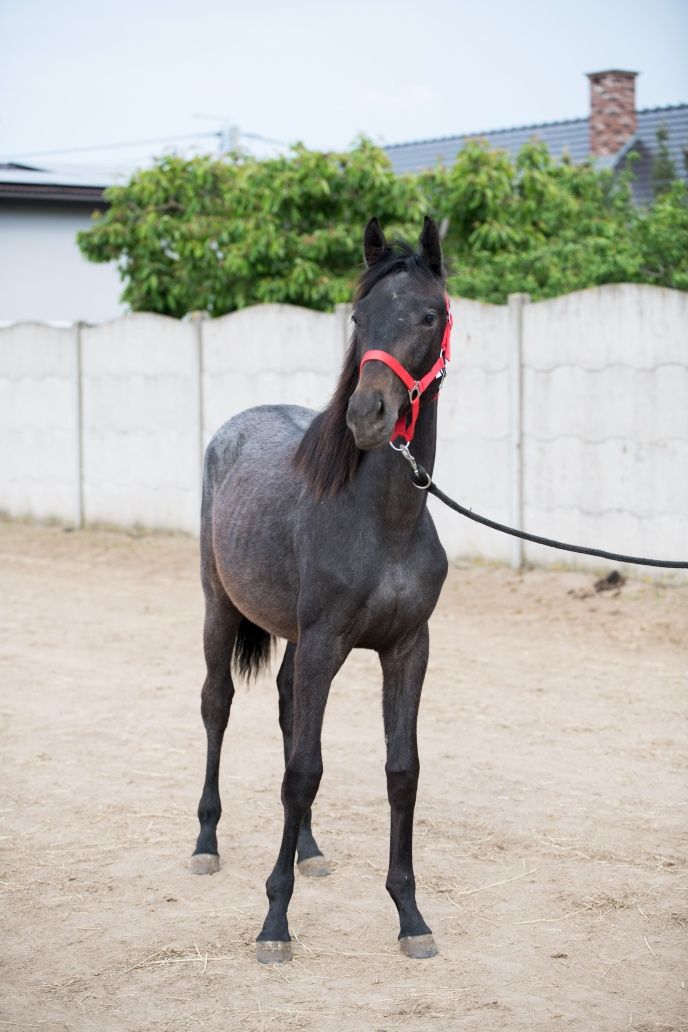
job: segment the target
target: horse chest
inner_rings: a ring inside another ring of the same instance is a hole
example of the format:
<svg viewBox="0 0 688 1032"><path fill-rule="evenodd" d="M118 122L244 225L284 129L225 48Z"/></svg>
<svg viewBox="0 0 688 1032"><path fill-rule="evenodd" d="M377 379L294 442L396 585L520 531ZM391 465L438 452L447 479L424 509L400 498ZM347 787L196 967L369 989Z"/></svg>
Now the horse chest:
<svg viewBox="0 0 688 1032"><path fill-rule="evenodd" d="M418 565L407 561L386 564L380 569L371 588L364 608L365 612L366 637L389 639L400 636L414 630L428 620L436 604L444 577L441 570Z"/></svg>
<svg viewBox="0 0 688 1032"><path fill-rule="evenodd" d="M416 578L409 579L408 572L399 564L385 567L375 584L371 593L370 602L381 615L390 615L400 610L406 610L412 603L413 598L417 595L418 586Z"/></svg>

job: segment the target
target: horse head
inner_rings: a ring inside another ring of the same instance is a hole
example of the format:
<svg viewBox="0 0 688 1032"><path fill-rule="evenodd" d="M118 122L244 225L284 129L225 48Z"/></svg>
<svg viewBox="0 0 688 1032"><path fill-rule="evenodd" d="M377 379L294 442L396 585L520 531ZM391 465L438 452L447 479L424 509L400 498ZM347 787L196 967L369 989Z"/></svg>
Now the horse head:
<svg viewBox="0 0 688 1032"><path fill-rule="evenodd" d="M369 220L364 233L363 249L366 267L357 291L352 319L355 325L354 344L359 371L358 382L348 402L346 421L358 448L365 451L381 448L398 434L410 440L420 404L420 396L437 381L441 382L448 353L450 319L438 227L433 220L426 216L417 252L403 244L388 245L377 218Z"/></svg>

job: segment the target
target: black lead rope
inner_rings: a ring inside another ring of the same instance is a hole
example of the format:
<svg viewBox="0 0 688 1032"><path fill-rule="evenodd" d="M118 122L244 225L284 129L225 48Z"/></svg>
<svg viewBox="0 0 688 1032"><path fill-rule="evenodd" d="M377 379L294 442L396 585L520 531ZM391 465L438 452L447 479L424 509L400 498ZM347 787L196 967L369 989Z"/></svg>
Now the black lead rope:
<svg viewBox="0 0 688 1032"><path fill-rule="evenodd" d="M646 566L679 569L688 569L688 562L651 559L614 553L598 549L584 547L565 543L512 528L482 516L466 508L445 495L435 484L425 469L413 459L411 476L415 486L432 494L454 511L478 523L511 536L550 547L571 552L599 557L614 561Z"/></svg>

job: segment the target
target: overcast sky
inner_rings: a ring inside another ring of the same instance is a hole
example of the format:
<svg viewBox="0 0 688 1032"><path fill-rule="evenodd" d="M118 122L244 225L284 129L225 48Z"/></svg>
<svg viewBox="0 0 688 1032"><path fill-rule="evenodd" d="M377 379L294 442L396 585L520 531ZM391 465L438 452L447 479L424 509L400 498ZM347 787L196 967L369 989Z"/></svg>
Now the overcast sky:
<svg viewBox="0 0 688 1032"><path fill-rule="evenodd" d="M136 148L88 151L48 158L52 164L127 165L193 142L183 135L216 131L224 120L246 132L286 141L301 140L313 148L346 148L359 132L387 143L583 116L589 107L586 72L611 68L638 70L637 106L648 107L688 102L688 0L403 0L293 0L289 2L233 0L0 0L0 159L20 159L37 152L169 137L169 143L152 143ZM266 150L245 137L241 143L257 151ZM212 151L215 140L199 141Z"/></svg>

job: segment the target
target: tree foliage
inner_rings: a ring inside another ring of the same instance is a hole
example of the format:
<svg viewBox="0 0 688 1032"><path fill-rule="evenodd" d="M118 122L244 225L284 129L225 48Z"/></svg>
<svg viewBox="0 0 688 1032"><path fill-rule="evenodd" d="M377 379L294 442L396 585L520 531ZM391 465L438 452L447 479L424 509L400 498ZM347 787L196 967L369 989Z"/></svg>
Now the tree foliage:
<svg viewBox="0 0 688 1032"><path fill-rule="evenodd" d="M356 268L361 260L361 229L374 211L389 229L403 235L413 234L422 220L423 199L416 180L395 177L384 154L363 138L348 153L319 153L297 145L288 156L260 161L236 154L229 159L164 157L152 168L138 172L126 186L110 187L106 192L109 208L93 227L79 234L78 241L85 256L94 261L117 261L125 284L123 299L135 310L149 310L179 317L192 310L205 310L214 316L258 302L286 302L323 310L350 298Z"/></svg>
<svg viewBox="0 0 688 1032"><path fill-rule="evenodd" d="M324 310L349 298L359 261L362 228L371 214L378 215L388 234L414 238L426 210L446 224L445 254L449 263L452 294L503 303L510 292L526 291L536 300L603 283L645 282L688 290L688 189L685 182L662 175L662 186L650 207L635 206L629 185L633 168L619 177L590 165L554 160L543 143L528 142L515 159L480 142L468 143L452 166L414 175L396 176L383 152L362 138L349 153L315 153L297 145L288 156L263 161L236 154L227 159L164 157L153 167L137 173L127 185L108 189L109 209L78 237L81 250L91 261L117 261L125 284L123 298L134 310L150 310L179 317L194 309L217 315L258 302L287 302Z"/></svg>
<svg viewBox="0 0 688 1032"><path fill-rule="evenodd" d="M653 190L656 197L666 193L676 178L676 168L668 146L669 134L666 124L664 122L656 131L657 148L652 161L652 172Z"/></svg>
<svg viewBox="0 0 688 1032"><path fill-rule="evenodd" d="M533 141L524 146L515 160L476 141L462 150L453 168L435 174L435 200L439 210L449 219L447 250L455 265L450 286L455 294L503 303L511 292L526 291L536 300L604 283L649 282L688 290L688 237L686 230L688 195L685 183L674 183L647 209L634 204L630 186L633 169L616 178L611 171L600 171L590 163L575 165L570 160L555 161L544 144ZM673 221L677 235L672 240L669 228Z"/></svg>

